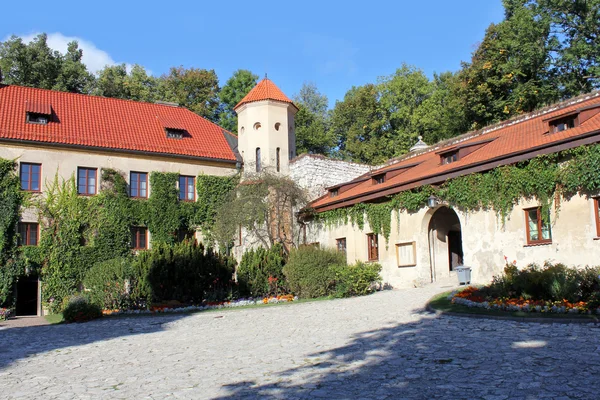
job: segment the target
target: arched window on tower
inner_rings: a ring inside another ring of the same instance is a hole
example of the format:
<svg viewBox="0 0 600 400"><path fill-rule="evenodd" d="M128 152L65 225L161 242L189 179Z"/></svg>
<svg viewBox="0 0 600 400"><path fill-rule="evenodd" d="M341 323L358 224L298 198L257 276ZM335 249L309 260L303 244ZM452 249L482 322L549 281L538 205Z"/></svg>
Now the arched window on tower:
<svg viewBox="0 0 600 400"><path fill-rule="evenodd" d="M280 172L280 150L279 146L276 150L276 168L277 172Z"/></svg>
<svg viewBox="0 0 600 400"><path fill-rule="evenodd" d="M261 167L262 169L261 162L261 150L260 148L256 148L256 172L261 172Z"/></svg>

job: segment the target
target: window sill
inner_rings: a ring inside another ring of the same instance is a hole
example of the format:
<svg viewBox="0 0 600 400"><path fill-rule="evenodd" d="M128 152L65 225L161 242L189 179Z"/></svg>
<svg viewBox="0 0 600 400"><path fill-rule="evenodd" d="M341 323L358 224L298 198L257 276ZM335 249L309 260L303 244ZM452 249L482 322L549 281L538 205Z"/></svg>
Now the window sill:
<svg viewBox="0 0 600 400"><path fill-rule="evenodd" d="M416 264L410 264L406 265L399 265L398 268L407 268L416 267Z"/></svg>
<svg viewBox="0 0 600 400"><path fill-rule="evenodd" d="M596 241L600 240L600 237L594 237L593 240Z"/></svg>
<svg viewBox="0 0 600 400"><path fill-rule="evenodd" d="M523 247L532 247L547 246L552 244L552 242L543 242L539 243L532 243L524 245Z"/></svg>

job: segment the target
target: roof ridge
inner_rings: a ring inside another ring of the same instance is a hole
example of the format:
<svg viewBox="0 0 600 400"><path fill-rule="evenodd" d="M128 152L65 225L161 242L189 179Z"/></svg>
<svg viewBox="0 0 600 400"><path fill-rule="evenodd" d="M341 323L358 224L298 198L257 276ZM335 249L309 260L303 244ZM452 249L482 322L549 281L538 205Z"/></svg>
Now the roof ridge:
<svg viewBox="0 0 600 400"><path fill-rule="evenodd" d="M466 132L454 137L442 140L432 145L425 149L411 153L407 153L398 157L389 160L379 167L382 168L424 154L441 149L441 148L452 145L490 133L494 132L506 127L519 124L535 118L594 98L600 96L600 90L595 90L590 92L586 93L548 105L530 112L514 116L508 119L485 126L477 130Z"/></svg>

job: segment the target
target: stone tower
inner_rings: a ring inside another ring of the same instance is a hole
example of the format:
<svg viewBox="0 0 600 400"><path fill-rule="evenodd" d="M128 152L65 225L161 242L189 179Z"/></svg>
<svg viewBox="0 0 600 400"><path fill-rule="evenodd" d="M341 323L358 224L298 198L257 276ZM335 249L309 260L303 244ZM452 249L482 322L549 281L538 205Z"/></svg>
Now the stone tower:
<svg viewBox="0 0 600 400"><path fill-rule="evenodd" d="M238 116L238 150L243 158L245 175L266 170L271 172L289 175L289 160L296 156L294 117L298 109L293 103L272 81L265 77L236 105L234 109Z"/></svg>

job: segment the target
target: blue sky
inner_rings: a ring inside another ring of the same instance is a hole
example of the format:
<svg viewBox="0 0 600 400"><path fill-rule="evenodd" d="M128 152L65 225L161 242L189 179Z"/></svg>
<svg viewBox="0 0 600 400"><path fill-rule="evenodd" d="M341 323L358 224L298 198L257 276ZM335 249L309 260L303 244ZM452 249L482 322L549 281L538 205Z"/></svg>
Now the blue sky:
<svg viewBox="0 0 600 400"><path fill-rule="evenodd" d="M19 2L6 2L2 7L4 17L0 26L0 41L14 34L27 38L40 31L52 34L51 46L64 50L69 37L80 39L87 65L93 70L107 63L141 64L155 75L163 74L172 66L178 66L215 69L222 85L236 69L248 69L262 77L266 73L290 97L297 92L305 81L314 82L322 93L328 95L331 106L353 86L376 81L378 77L392 74L404 62L419 67L430 77L435 72L460 69L460 61L468 61L472 52L483 37L487 26L492 22L500 22L504 16L501 0L351 1L304 0L300 1L180 1L162 2L107 1L101 2L57 1L50 8L47 1L29 0L26 6Z"/></svg>

